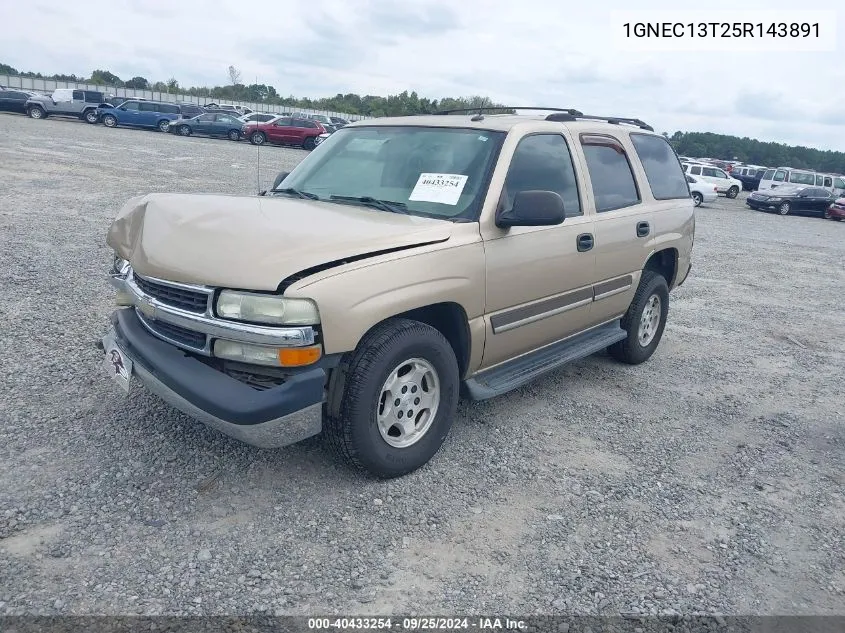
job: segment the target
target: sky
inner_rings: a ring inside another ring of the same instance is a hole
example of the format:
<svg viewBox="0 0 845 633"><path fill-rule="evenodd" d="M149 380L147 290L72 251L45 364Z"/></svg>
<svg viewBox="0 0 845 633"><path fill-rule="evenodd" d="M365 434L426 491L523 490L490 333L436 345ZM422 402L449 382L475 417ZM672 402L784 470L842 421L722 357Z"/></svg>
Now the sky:
<svg viewBox="0 0 845 633"><path fill-rule="evenodd" d="M272 84L281 95L320 97L344 93L387 95L409 90L429 98L481 95L515 106L572 107L587 113L641 118L660 131L708 131L845 152L845 9L832 0L811 0L807 3L748 0L741 4L752 20L777 21L784 10L813 20L816 10L827 11L821 26L837 38L835 50L805 51L787 40L779 51L763 50L763 45L745 38L740 51L710 40L710 50L629 50L613 11L631 11L631 1L613 0L591 3L544 0L344 0L251 0L247 2L132 0L89 1L30 0L0 3L0 62L33 72L87 75L99 67L126 79L139 75L153 81L174 77L183 85L226 85L229 64L240 70L243 82ZM648 19L673 20L688 2L638 0L637 11L648 11ZM731 20L731 3L707 3L703 17L715 22Z"/></svg>

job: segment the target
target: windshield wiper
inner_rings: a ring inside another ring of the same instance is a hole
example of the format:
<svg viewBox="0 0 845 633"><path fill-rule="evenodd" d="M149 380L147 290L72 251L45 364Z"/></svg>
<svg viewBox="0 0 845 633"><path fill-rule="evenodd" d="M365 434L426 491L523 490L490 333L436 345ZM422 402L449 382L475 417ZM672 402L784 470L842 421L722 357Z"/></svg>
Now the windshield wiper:
<svg viewBox="0 0 845 633"><path fill-rule="evenodd" d="M319 200L319 197L315 194L288 187L289 188L276 189L272 189L270 193L281 193L285 194L294 195L302 199Z"/></svg>
<svg viewBox="0 0 845 633"><path fill-rule="evenodd" d="M407 205L401 202L377 199L370 196L343 196L333 195L328 198L332 200L361 203L362 204L385 211L403 214L408 214Z"/></svg>

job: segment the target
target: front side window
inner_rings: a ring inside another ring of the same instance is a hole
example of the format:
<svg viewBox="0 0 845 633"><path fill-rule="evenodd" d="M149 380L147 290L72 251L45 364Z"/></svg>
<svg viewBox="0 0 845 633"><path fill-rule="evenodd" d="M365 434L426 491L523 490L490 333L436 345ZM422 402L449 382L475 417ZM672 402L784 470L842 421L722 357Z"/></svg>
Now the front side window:
<svg viewBox="0 0 845 633"><path fill-rule="evenodd" d="M582 146L586 159L597 211L604 212L623 208L638 204L641 200L630 164L624 149L617 139L609 136L582 134L581 139Z"/></svg>
<svg viewBox="0 0 845 633"><path fill-rule="evenodd" d="M660 200L688 198L689 192L678 158L666 139L662 137L637 133L630 134L636 152L642 164L654 198Z"/></svg>
<svg viewBox="0 0 845 633"><path fill-rule="evenodd" d="M834 185L833 185L835 189L845 189L845 178L838 177L834 179Z"/></svg>
<svg viewBox="0 0 845 633"><path fill-rule="evenodd" d="M281 127L292 127L292 121L291 117L278 117L273 123L274 126Z"/></svg>
<svg viewBox="0 0 845 633"><path fill-rule="evenodd" d="M205 122L210 122L214 121L215 115L213 114L204 114L198 117L198 121Z"/></svg>
<svg viewBox="0 0 845 633"><path fill-rule="evenodd" d="M374 126L370 127L343 128L332 135L302 161L285 180L285 185L317 196L321 199L332 201L332 196L363 197L398 203L397 208L410 214L447 219L477 220L489 181L490 174L505 135L501 132L473 129L403 126Z"/></svg>
<svg viewBox="0 0 845 633"><path fill-rule="evenodd" d="M762 180L773 180L775 174L775 170L771 169L767 170L763 173Z"/></svg>
<svg viewBox="0 0 845 633"><path fill-rule="evenodd" d="M140 102L134 101L127 101L122 104L120 108L133 111L138 111Z"/></svg>
<svg viewBox="0 0 845 633"><path fill-rule="evenodd" d="M773 180L777 182L783 182L786 178L787 173L783 170L777 170L774 175Z"/></svg>
<svg viewBox="0 0 845 633"><path fill-rule="evenodd" d="M506 209L510 209L517 192L535 190L556 192L562 197L567 217L582 215L580 200L572 158L565 139L560 134L537 134L525 137L519 143L514 153L505 182L503 193L503 202Z"/></svg>

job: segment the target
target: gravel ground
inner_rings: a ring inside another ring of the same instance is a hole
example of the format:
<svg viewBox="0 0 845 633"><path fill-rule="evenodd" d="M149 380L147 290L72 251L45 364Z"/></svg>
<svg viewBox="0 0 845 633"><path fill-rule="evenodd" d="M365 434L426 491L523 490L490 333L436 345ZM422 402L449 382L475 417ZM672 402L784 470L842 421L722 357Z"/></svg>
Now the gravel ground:
<svg viewBox="0 0 845 633"><path fill-rule="evenodd" d="M94 126L70 121L1 116L0 126L0 314L0 614L491 613L506 614L615 613L845 614L845 477L842 382L845 371L845 223L751 212L739 201L724 200L699 209L692 277L673 295L669 324L656 356L640 367L624 367L602 356L591 357L500 399L462 406L450 437L432 464L407 477L387 482L369 480L334 462L317 439L278 451L255 450L194 423L139 389L127 400L102 376L96 341L106 328L113 298L104 276L111 257L103 239L112 216L127 197L146 191L256 192L258 151L248 144ZM260 154L262 186L306 155L299 150L264 147Z"/></svg>

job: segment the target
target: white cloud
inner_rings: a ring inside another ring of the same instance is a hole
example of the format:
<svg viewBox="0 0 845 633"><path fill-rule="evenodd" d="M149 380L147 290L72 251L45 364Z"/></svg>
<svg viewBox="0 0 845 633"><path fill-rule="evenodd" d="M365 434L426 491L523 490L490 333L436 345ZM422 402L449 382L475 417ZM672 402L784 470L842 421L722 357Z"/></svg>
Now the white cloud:
<svg viewBox="0 0 845 633"><path fill-rule="evenodd" d="M282 95L321 97L339 93L384 94L416 90L421 96L438 97L480 94L513 104L571 107L600 114L638 117L651 123L660 131L709 131L826 148L845 150L845 123L840 102L845 76L837 53L648 53L619 51L610 31L610 13L632 6L620 0L592 4L554 3L544 0L467 0L463 3L444 0L409 0L405 4L382 0L286 2L258 0L243 3L184 0L176 4L144 0L80 1L68 4L44 0L0 4L0 61L21 69L47 73L89 74L95 68L107 69L124 78L140 75L156 81L175 76L182 85L225 85L230 63L241 69L243 81L273 84ZM759 19L764 22L777 8L795 10L794 1L743 2L744 10L758 6ZM638 10L665 10L667 18L680 6L673 1L639 1ZM814 9L835 10L834 0L819 0ZM713 21L719 21L719 5L709 8Z"/></svg>

